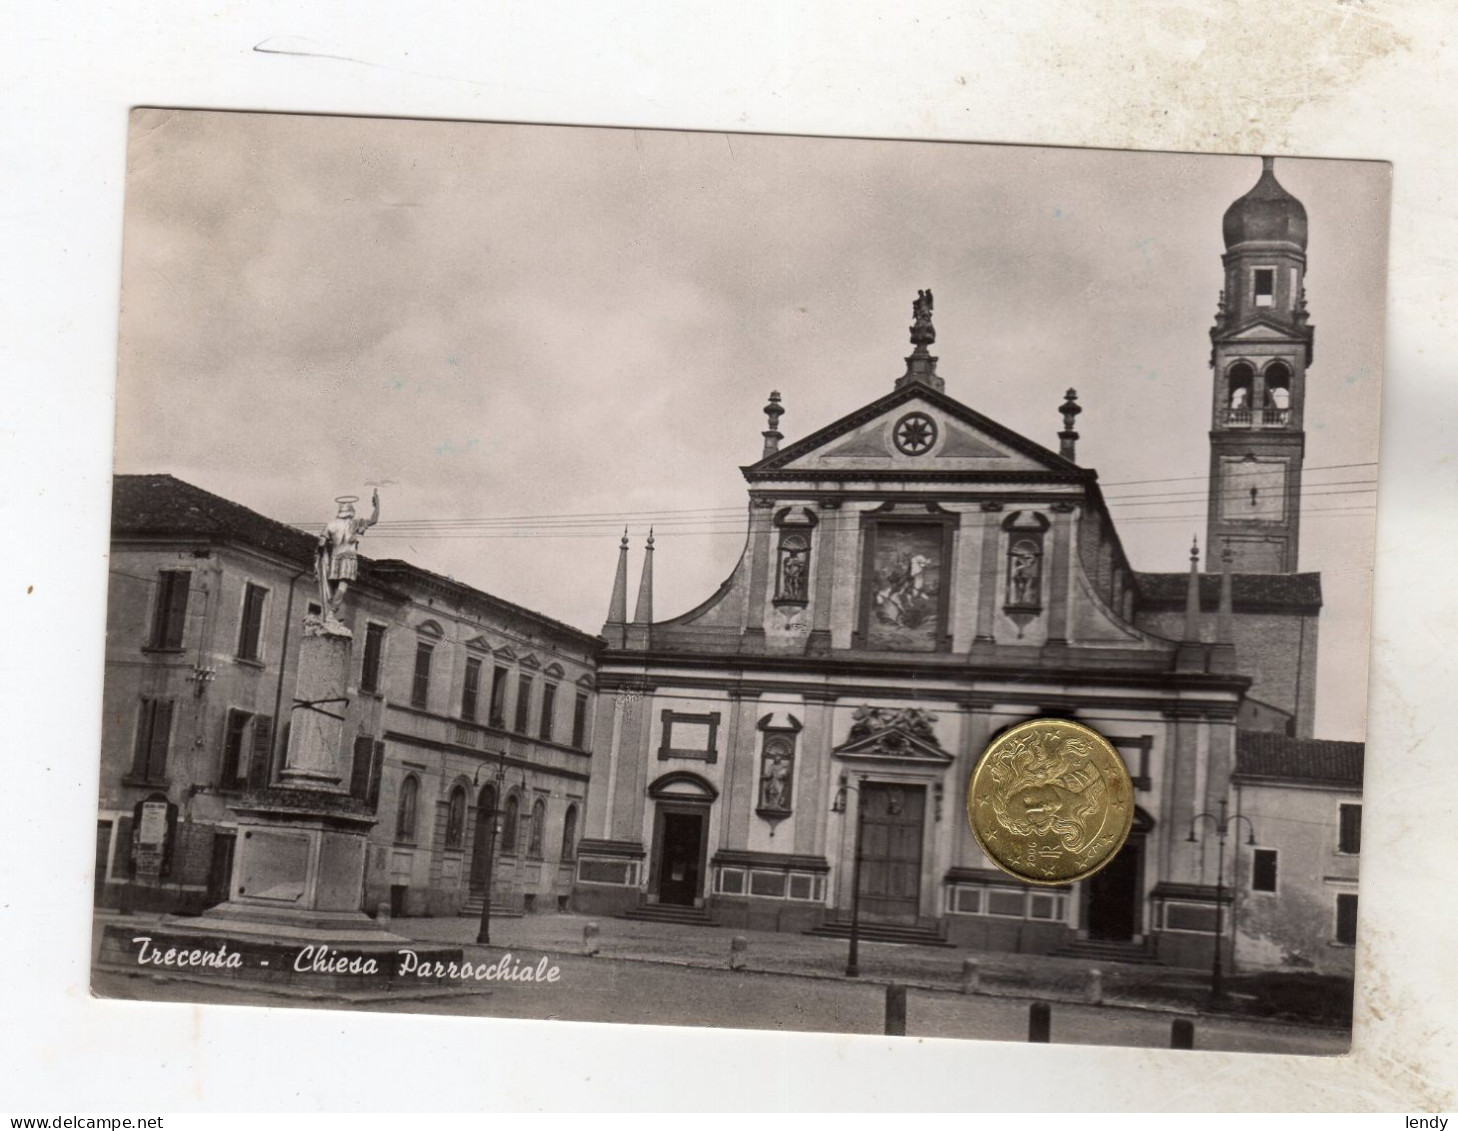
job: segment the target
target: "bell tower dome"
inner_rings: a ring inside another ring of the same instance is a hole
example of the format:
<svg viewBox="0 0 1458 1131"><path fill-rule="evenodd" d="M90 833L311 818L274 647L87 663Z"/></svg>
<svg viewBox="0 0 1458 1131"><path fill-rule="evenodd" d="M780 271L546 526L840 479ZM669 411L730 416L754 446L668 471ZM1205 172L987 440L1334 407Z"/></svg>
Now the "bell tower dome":
<svg viewBox="0 0 1458 1131"><path fill-rule="evenodd" d="M1264 157L1262 175L1251 190L1229 206L1222 221L1224 281L1214 325L1211 330L1213 385L1207 539L1208 563L1220 560L1219 548L1229 546L1233 570L1246 573L1289 573L1298 570L1301 476L1304 447L1303 415L1306 374L1313 358L1314 332L1308 318L1305 295L1307 220L1305 207L1276 180L1273 158Z"/></svg>

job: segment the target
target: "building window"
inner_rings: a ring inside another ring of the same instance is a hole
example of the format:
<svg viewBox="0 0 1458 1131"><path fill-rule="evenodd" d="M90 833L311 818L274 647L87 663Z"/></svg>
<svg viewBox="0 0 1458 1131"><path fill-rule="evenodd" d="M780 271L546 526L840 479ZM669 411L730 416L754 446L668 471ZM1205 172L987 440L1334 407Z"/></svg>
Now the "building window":
<svg viewBox="0 0 1458 1131"><path fill-rule="evenodd" d="M507 682L509 674L508 669L502 666L494 666L493 673L489 712L489 725L498 728L504 728L505 724L504 706Z"/></svg>
<svg viewBox="0 0 1458 1131"><path fill-rule="evenodd" d="M369 623L366 628L360 684L361 691L372 693L378 693L380 689L380 676L382 665L384 640L386 628L383 624Z"/></svg>
<svg viewBox="0 0 1458 1131"><path fill-rule="evenodd" d="M693 714L664 710L661 715L662 723L662 734L658 757L661 761L670 758L685 758L701 760L710 763L717 762L717 732L721 717L719 713Z"/></svg>
<svg viewBox="0 0 1458 1131"><path fill-rule="evenodd" d="M239 659L256 662L261 662L261 643L264 607L267 594L267 589L249 582L245 585L237 653Z"/></svg>
<svg viewBox="0 0 1458 1131"><path fill-rule="evenodd" d="M478 705L482 660L477 657L468 657L466 661L462 696L461 717L469 721L476 721L478 714Z"/></svg>
<svg viewBox="0 0 1458 1131"><path fill-rule="evenodd" d="M572 746L578 749L586 749L586 739L588 704L588 696L584 693L578 693L575 698L573 719Z"/></svg>
<svg viewBox="0 0 1458 1131"><path fill-rule="evenodd" d="M366 734L359 734L354 742L350 784L350 796L368 802L372 810L377 802L380 769L383 758L383 743Z"/></svg>
<svg viewBox="0 0 1458 1131"><path fill-rule="evenodd" d="M1357 895L1353 893L1341 893L1336 896L1336 943L1344 945L1355 945L1357 921Z"/></svg>
<svg viewBox="0 0 1458 1131"><path fill-rule="evenodd" d="M576 831L578 811L576 805L569 805L565 812L561 845L560 861L569 861L574 858L576 846Z"/></svg>
<svg viewBox="0 0 1458 1131"><path fill-rule="evenodd" d="M542 858L543 839L546 816L546 806L544 800L538 798L532 808L527 851L527 856L538 859Z"/></svg>
<svg viewBox="0 0 1458 1131"><path fill-rule="evenodd" d="M1356 855L1360 852L1362 806L1357 803L1344 803L1339 806L1339 834L1338 853Z"/></svg>
<svg viewBox="0 0 1458 1131"><path fill-rule="evenodd" d="M402 781L397 809L396 841L414 843L416 835L416 825L419 784L417 779L413 774L408 776Z"/></svg>
<svg viewBox="0 0 1458 1131"><path fill-rule="evenodd" d="M459 849L463 847L467 796L463 786L457 785L452 791L448 808L445 843L446 848Z"/></svg>
<svg viewBox="0 0 1458 1131"><path fill-rule="evenodd" d="M164 570L159 572L157 602L155 607L150 646L159 649L177 650L182 648L190 587L191 571Z"/></svg>
<svg viewBox="0 0 1458 1131"><path fill-rule="evenodd" d="M555 698L557 690L556 686L550 683L544 683L540 720L540 737L544 740L552 741L554 728Z"/></svg>
<svg viewBox="0 0 1458 1131"><path fill-rule="evenodd" d="M248 725L252 717L250 713L230 708L226 717L222 764L219 779L219 788L234 789L246 784L248 765L245 755L245 742Z"/></svg>
<svg viewBox="0 0 1458 1131"><path fill-rule="evenodd" d="M516 855L518 850L519 798L515 792L508 796L504 811L501 829L501 852L505 855Z"/></svg>
<svg viewBox="0 0 1458 1131"><path fill-rule="evenodd" d="M174 704L172 700L145 698L141 700L136 739L132 776L142 781L160 783L165 781Z"/></svg>
<svg viewBox="0 0 1458 1131"><path fill-rule="evenodd" d="M413 679L411 702L414 707L422 709L427 708L429 689L430 673L433 650L433 645L423 642L418 642L417 647Z"/></svg>
<svg viewBox="0 0 1458 1131"><path fill-rule="evenodd" d="M530 706L532 690L532 678L524 674L519 677L514 724L514 730L518 733L523 734L527 732L530 713Z"/></svg>
<svg viewBox="0 0 1458 1131"><path fill-rule="evenodd" d="M1254 279L1253 285L1254 303L1256 307L1271 307L1274 303L1274 293L1275 271L1273 267L1255 268L1253 273Z"/></svg>
<svg viewBox="0 0 1458 1131"><path fill-rule="evenodd" d="M1251 889L1254 892L1275 893L1277 889L1277 851L1272 849L1255 848L1253 852L1251 871Z"/></svg>

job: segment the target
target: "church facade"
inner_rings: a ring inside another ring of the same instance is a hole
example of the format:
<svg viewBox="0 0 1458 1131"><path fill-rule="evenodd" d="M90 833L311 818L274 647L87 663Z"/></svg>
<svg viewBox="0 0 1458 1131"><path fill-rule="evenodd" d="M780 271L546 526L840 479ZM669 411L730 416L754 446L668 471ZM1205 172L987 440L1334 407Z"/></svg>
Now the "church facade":
<svg viewBox="0 0 1458 1131"><path fill-rule="evenodd" d="M1277 182L1268 161L1259 183L1225 215L1225 285L1212 338L1211 470L1206 572L1193 551L1188 574L1141 574L1125 552L1095 472L1077 463L1076 394L1065 394L1057 450L1014 432L956 399L937 370L931 292L918 295L905 371L884 395L794 443L782 445L780 394L771 394L762 458L742 469L748 488L748 539L733 574L698 606L672 619L654 620L652 536L630 616L628 542L623 541L598 663L599 707L573 905L591 912L837 935L847 932L856 852L861 854L860 919L873 936L1036 953L1068 951L1205 964L1231 908L1231 878L1217 884L1216 839L1195 818L1231 802L1240 733L1262 731L1311 738L1321 579L1296 572L1305 379L1313 348L1304 295L1305 211ZM974 843L965 813L965 788L978 758L996 733L1029 718L1071 717L1102 732L1122 754L1136 786L1135 830L1112 864L1087 881L1064 888L1028 886L993 868Z"/></svg>

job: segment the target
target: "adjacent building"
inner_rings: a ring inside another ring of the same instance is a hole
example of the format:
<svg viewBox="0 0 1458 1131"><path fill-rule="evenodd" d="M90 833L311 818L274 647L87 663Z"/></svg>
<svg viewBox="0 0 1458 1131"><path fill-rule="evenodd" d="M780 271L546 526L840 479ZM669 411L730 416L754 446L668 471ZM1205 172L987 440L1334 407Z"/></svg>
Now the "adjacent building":
<svg viewBox="0 0 1458 1131"><path fill-rule="evenodd" d="M448 914L478 908L490 874L501 911L559 905L568 895L589 762L596 639L547 617L403 562L363 560L343 614L353 633L351 685L344 703L301 704L294 697L302 618L320 608L313 568L315 537L167 475L122 475L115 478L96 871L98 906L192 912L227 898L236 830L232 804L275 781L295 711L319 709L342 713L353 755L350 791L377 807L364 887L367 910L388 906L397 914ZM167 823L160 859L139 850L144 819Z"/></svg>

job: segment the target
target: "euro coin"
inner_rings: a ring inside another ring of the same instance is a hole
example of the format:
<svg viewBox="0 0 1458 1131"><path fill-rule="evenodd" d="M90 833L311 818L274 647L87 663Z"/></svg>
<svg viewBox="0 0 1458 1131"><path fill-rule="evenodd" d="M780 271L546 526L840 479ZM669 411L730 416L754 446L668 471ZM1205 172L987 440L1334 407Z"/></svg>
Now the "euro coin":
<svg viewBox="0 0 1458 1131"><path fill-rule="evenodd" d="M1134 810L1132 780L1119 754L1107 740L1086 725L1060 719L1036 719L1012 727L991 741L972 773L968 786L967 812L973 834L985 854L1000 869L1030 884L1066 885L1093 875L1114 857L1130 834Z"/></svg>

